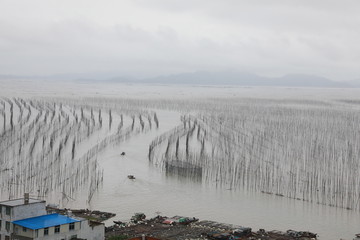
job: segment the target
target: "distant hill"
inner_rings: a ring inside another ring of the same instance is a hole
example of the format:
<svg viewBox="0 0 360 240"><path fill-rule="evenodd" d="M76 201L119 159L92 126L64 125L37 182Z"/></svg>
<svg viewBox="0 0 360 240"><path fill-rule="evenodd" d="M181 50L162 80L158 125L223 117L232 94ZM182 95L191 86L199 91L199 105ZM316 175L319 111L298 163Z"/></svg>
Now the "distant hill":
<svg viewBox="0 0 360 240"><path fill-rule="evenodd" d="M313 75L295 74L291 74L276 78L264 77L249 73L233 72L196 72L192 73L186 73L166 76L162 76L150 79L143 80L143 82L154 83L173 84L216 85L230 85L253 86L278 86L301 87L352 87L349 84L341 82L336 82L326 78Z"/></svg>
<svg viewBox="0 0 360 240"><path fill-rule="evenodd" d="M347 81L346 83L347 83L351 86L353 87L360 88L360 79L356 79L356 80Z"/></svg>
<svg viewBox="0 0 360 240"><path fill-rule="evenodd" d="M112 77L117 74L111 73L102 73L66 74L46 76L24 76L0 75L0 79L36 79L66 81L73 81L83 83L101 83L136 83L159 84L176 84L199 85L222 85L245 86L268 86L291 87L314 87L337 88L349 88L353 87L360 88L360 79L346 82L338 82L322 77L314 75L296 74L290 74L279 77L265 77L250 73L230 71L215 72L197 71L199 72L183 73L171 75L166 75L150 78L145 78L139 79L126 76Z"/></svg>
<svg viewBox="0 0 360 240"><path fill-rule="evenodd" d="M18 79L22 79L27 78L23 76L11 75L1 75L0 73L0 80L5 80Z"/></svg>
<svg viewBox="0 0 360 240"><path fill-rule="evenodd" d="M312 87L350 87L352 86L344 82L338 82L322 77L314 75L296 74L290 74L279 78L274 78L274 82L279 85L287 86Z"/></svg>

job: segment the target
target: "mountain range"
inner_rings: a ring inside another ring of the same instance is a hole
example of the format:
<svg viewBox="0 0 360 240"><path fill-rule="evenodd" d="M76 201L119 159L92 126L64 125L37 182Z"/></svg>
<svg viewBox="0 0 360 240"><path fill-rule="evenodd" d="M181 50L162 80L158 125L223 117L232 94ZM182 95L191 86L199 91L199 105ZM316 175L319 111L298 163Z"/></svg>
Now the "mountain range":
<svg viewBox="0 0 360 240"><path fill-rule="evenodd" d="M335 81L321 76L301 74L290 74L279 77L266 77L257 75L252 73L248 73L231 71L214 72L198 71L196 72L184 73L169 75L165 75L149 78L117 77L109 77L110 74L66 74L46 76L26 76L4 75L0 75L0 79L32 79L51 80L55 81L59 80L66 81L74 81L80 83L94 82L111 83L135 83L158 84L176 84L199 85L223 85L246 86L268 86L291 87L308 87L345 88L360 87L360 79L349 81Z"/></svg>

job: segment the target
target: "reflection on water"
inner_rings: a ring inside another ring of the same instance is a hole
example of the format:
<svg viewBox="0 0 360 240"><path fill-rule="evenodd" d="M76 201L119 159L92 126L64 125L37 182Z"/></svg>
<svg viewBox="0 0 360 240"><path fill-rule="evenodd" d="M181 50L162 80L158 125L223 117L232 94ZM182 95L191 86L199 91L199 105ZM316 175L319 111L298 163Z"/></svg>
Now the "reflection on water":
<svg viewBox="0 0 360 240"><path fill-rule="evenodd" d="M189 162L179 161L180 160L177 160L173 161L166 161L164 165L164 170L166 174L167 177L178 177L180 180L181 178L197 182L202 182L202 167L200 167Z"/></svg>

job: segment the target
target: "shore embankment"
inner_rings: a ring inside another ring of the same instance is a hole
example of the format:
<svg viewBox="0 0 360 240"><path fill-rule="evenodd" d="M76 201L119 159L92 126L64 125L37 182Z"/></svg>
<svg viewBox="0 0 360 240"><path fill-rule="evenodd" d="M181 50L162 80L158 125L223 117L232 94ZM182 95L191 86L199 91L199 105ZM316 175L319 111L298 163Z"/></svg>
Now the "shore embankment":
<svg viewBox="0 0 360 240"><path fill-rule="evenodd" d="M144 237L142 238L150 237L160 239L178 240L197 239L228 240L301 240L312 240L317 239L317 235L313 233L305 231L299 231L289 230L285 232L277 231L276 230L268 231L264 229L260 229L254 232L251 228L237 225L227 224L205 220L198 221L200 219L177 216L171 217L159 216L149 219L137 219L135 215L130 222L113 221L115 224L106 228L106 239L121 239L118 237L123 237L123 239Z"/></svg>

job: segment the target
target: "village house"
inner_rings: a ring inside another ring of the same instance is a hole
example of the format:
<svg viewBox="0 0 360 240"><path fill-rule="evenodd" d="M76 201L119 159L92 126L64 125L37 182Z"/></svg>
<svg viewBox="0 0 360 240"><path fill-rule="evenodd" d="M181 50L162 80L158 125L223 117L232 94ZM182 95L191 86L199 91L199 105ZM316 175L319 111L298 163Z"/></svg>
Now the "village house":
<svg viewBox="0 0 360 240"><path fill-rule="evenodd" d="M0 202L0 240L45 240L49 239L58 240L83 239L92 240L104 240L105 228L104 224L95 222L88 221L87 219L74 217L70 215L66 216L55 213L51 214L47 214L45 201L36 199L29 198L27 193L24 198Z"/></svg>
<svg viewBox="0 0 360 240"><path fill-rule="evenodd" d="M13 232L13 226L12 222L15 221L27 218L39 216L47 214L46 209L46 202L42 200L35 199L29 198L29 194L25 194L25 197L21 199L17 199L0 202L0 240L10 240L11 235Z"/></svg>
<svg viewBox="0 0 360 240"><path fill-rule="evenodd" d="M13 221L13 233L12 237L14 240L37 239L74 239L78 236L80 228L81 221L62 215L55 213L36 217Z"/></svg>

